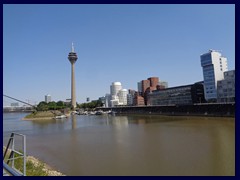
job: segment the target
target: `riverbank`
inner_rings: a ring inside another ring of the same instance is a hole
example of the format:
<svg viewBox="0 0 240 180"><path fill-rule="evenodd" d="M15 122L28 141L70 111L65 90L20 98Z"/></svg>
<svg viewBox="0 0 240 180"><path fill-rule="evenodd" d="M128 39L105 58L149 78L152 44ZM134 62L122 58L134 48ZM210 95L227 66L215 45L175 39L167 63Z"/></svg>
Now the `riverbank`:
<svg viewBox="0 0 240 180"><path fill-rule="evenodd" d="M64 174L56 170L47 164L32 156L27 156L26 163L26 175L29 176L65 176ZM16 159L15 162L15 167L20 170L22 169L22 159ZM10 150L8 150L7 154L7 158L9 156L10 152ZM6 148L4 145L3 148L3 152L4 152Z"/></svg>
<svg viewBox="0 0 240 180"><path fill-rule="evenodd" d="M47 164L42 162L38 159L32 156L27 156L27 161L32 163L35 168L37 168L41 167L42 169L42 171L44 171L47 177L48 176L65 176L64 174L56 170L55 170ZM38 176L37 173L36 175Z"/></svg>

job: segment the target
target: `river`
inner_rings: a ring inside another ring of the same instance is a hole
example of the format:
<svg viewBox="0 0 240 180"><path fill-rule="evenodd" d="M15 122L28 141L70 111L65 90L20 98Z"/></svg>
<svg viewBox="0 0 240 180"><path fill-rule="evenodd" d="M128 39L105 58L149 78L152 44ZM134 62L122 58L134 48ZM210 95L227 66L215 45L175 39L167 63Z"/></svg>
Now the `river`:
<svg viewBox="0 0 240 180"><path fill-rule="evenodd" d="M170 116L148 115L126 115L128 116L94 115L76 115L64 120L43 120L27 121L21 120L27 113L3 113L3 142L5 147L11 132L18 132L26 135L27 141L27 154L38 158L63 173L70 176L80 176L84 175L91 176L117 176L121 175L148 176L154 175L163 176L216 176L235 175L235 118L205 117Z"/></svg>

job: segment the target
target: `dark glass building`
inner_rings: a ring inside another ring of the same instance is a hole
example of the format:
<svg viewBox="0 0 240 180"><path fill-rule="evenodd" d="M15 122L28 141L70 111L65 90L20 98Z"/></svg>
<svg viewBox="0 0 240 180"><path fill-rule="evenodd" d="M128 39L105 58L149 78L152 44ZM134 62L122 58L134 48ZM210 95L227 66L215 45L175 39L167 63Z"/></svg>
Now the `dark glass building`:
<svg viewBox="0 0 240 180"><path fill-rule="evenodd" d="M202 103L206 102L204 96L204 89L203 82L198 82L194 84L181 86L164 89L155 90L148 94L148 105L180 105L185 104L183 105L198 103Z"/></svg>

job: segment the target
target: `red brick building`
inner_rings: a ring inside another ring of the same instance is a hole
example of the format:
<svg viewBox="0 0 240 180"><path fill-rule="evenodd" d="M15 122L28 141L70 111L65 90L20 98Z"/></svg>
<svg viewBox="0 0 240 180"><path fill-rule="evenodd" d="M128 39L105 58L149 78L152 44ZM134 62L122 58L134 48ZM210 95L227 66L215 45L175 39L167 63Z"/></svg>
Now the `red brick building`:
<svg viewBox="0 0 240 180"><path fill-rule="evenodd" d="M150 87L156 88L156 86L157 86L159 82L159 78L157 77L151 77L147 79L150 81Z"/></svg>
<svg viewBox="0 0 240 180"><path fill-rule="evenodd" d="M141 106L145 105L144 98L137 93L136 92L133 100L133 105L136 106Z"/></svg>
<svg viewBox="0 0 240 180"><path fill-rule="evenodd" d="M150 81L148 80L142 80L142 94L144 94L147 88L150 87Z"/></svg>

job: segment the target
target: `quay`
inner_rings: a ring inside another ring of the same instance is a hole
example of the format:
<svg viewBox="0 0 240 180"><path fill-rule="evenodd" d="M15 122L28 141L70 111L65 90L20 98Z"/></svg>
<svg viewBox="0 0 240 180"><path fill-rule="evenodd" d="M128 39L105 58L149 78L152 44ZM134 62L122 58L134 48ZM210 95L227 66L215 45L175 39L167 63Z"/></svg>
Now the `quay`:
<svg viewBox="0 0 240 180"><path fill-rule="evenodd" d="M99 107L95 109L100 110L106 111L111 110L118 114L155 114L162 115L191 116L209 116L230 117L235 117L235 103L201 103L203 104L197 103L199 104L187 105L178 105L158 106L122 106L107 108Z"/></svg>

